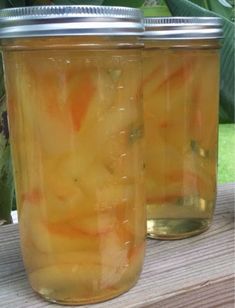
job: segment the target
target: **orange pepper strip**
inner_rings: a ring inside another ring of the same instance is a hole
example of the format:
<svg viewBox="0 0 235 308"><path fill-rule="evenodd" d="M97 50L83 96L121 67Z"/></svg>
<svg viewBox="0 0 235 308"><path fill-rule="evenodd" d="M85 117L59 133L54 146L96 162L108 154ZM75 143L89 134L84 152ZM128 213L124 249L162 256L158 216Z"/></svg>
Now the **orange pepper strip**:
<svg viewBox="0 0 235 308"><path fill-rule="evenodd" d="M109 232L110 232L110 229L108 229L104 231L98 232L100 231L89 231L78 227L72 226L68 223L64 223L56 224L54 224L50 223L46 224L48 230L52 233L63 236L73 238L75 238L82 235L91 236L100 236L104 235Z"/></svg>
<svg viewBox="0 0 235 308"><path fill-rule="evenodd" d="M171 189L171 184L179 184L179 186L174 193L167 193L167 188L165 194L157 195L148 198L147 202L152 203L171 203L175 201L179 198L181 198L185 196L185 195L189 195L193 193L197 193L198 189L203 186L207 187L208 186L200 175L188 170L179 170L171 172L165 175L166 182L169 183L169 189Z"/></svg>
<svg viewBox="0 0 235 308"><path fill-rule="evenodd" d="M74 85L69 94L68 97L70 108L72 120L75 130L79 130L81 126L81 124L85 116L89 106L89 104L95 93L95 87L93 83L92 78L91 72L90 72L86 71L84 71L81 77L79 82L75 84Z"/></svg>
<svg viewBox="0 0 235 308"><path fill-rule="evenodd" d="M178 170L180 171L173 172L167 175L166 176L167 181L174 182L182 183L184 182L190 187L194 187L196 183L203 182L202 178L197 174L193 172L186 170Z"/></svg>
<svg viewBox="0 0 235 308"><path fill-rule="evenodd" d="M55 234L67 237L75 238L81 235L89 236L94 237L104 236L112 232L116 233L120 241L132 241L134 236L132 232L129 230L129 226L123 225L122 223L125 218L125 204L117 206L113 214L116 218L116 223L105 223L105 218L103 224L101 221L101 213L97 213L97 214L88 218L81 215L80 220L81 218L81 225L77 224L78 218L74 218L70 220L67 220L61 223L51 223L44 221L44 224L48 231ZM97 224L97 218L99 222L99 217L100 219L101 225ZM112 215L108 209L107 211L107 215ZM76 223L76 225L73 224Z"/></svg>
<svg viewBox="0 0 235 308"><path fill-rule="evenodd" d="M155 94L160 88L165 87L169 81L170 82L173 83L177 85L180 83L181 84L188 79L191 73L190 66L188 67L185 66L187 65L184 65L178 69L165 78L157 87L154 91Z"/></svg>
<svg viewBox="0 0 235 308"><path fill-rule="evenodd" d="M22 202L26 202L32 204L38 204L42 199L42 193L36 188L35 187L32 191L25 193L22 194L21 198Z"/></svg>
<svg viewBox="0 0 235 308"><path fill-rule="evenodd" d="M176 201L178 199L182 197L183 193L180 195L181 194L175 195L168 195L156 196L149 198L147 198L147 202L151 204L155 204L155 203L159 204L172 203Z"/></svg>
<svg viewBox="0 0 235 308"><path fill-rule="evenodd" d="M56 234L62 236L70 237L71 238L75 238L79 236L80 235L84 235L84 232L78 228L70 225L69 223L45 223L46 226L49 232L53 233L51 234Z"/></svg>
<svg viewBox="0 0 235 308"><path fill-rule="evenodd" d="M157 74L161 74L161 73L163 69L162 65L158 65L153 71L144 78L142 83L144 87L147 83L148 83L153 81L155 77Z"/></svg>

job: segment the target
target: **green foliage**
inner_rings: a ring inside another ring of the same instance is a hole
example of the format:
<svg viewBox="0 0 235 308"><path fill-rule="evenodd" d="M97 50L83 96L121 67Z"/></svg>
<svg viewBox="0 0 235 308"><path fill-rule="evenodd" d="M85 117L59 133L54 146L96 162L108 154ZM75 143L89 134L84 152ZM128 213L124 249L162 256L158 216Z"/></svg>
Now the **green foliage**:
<svg viewBox="0 0 235 308"><path fill-rule="evenodd" d="M7 123L7 118L6 105L4 91L3 75L2 66L0 66L1 69L0 74L1 78L0 83L1 88L0 89L1 93L0 102L0 225L4 223L11 223L11 210L13 201L14 189L12 172L11 161L10 149Z"/></svg>
<svg viewBox="0 0 235 308"><path fill-rule="evenodd" d="M53 4L53 1L49 0L26 0L26 6L31 6L44 5L48 5Z"/></svg>
<svg viewBox="0 0 235 308"><path fill-rule="evenodd" d="M153 7L143 7L142 10L145 18L146 17L156 17L171 16L171 14L169 10L166 6L157 6Z"/></svg>
<svg viewBox="0 0 235 308"><path fill-rule="evenodd" d="M1 146L0 147L1 151L0 164L0 185L1 189L0 200L0 226L1 224L10 223L11 221L11 212L14 194L14 189L12 171L10 151L10 146L8 143L2 144L5 142L1 139L5 138L2 135L0 138L0 142Z"/></svg>
<svg viewBox="0 0 235 308"><path fill-rule="evenodd" d="M141 7L141 5L142 5L144 1L142 0L130 0L132 1L128 0L104 0L103 3L103 5L118 6L136 7Z"/></svg>
<svg viewBox="0 0 235 308"><path fill-rule="evenodd" d="M228 20L232 20L233 15L232 4L228 2L230 1L224 0L192 0L190 1L204 8L212 11L228 19ZM232 2L231 0L230 2Z"/></svg>
<svg viewBox="0 0 235 308"><path fill-rule="evenodd" d="M26 5L26 1L24 0L1 0L0 3L0 9L6 8L17 7L21 7Z"/></svg>
<svg viewBox="0 0 235 308"><path fill-rule="evenodd" d="M0 224L11 223L11 211L13 202L14 192L14 188L12 171L10 149L7 120L6 102L5 98L4 77L2 63L2 58L0 55ZM9 1L0 1L0 9L5 8L10 8L16 5L20 6L25 4L25 1L7 0Z"/></svg>
<svg viewBox="0 0 235 308"><path fill-rule="evenodd" d="M157 1L157 4L148 6L149 5L144 5L142 8L143 13L145 17L158 17L167 16L171 16L171 14L165 2L165 0L159 0L161 1Z"/></svg>
<svg viewBox="0 0 235 308"><path fill-rule="evenodd" d="M125 0L30 0L25 2L28 5L41 5L45 4L64 5L98 5L117 6L138 7L140 7L143 3L145 1L141 0L131 0L133 1Z"/></svg>
<svg viewBox="0 0 235 308"><path fill-rule="evenodd" d="M234 34L235 28L234 24L226 18L222 16L223 22L224 37L223 44L221 55L221 74L220 97L220 123L232 123L235 121L234 116L235 112L234 105L235 107L234 86L234 56L235 52L234 39ZM173 16L217 16L221 17L218 13L215 13L199 6L187 0L166 0L168 6ZM211 2L216 0L212 0Z"/></svg>
<svg viewBox="0 0 235 308"><path fill-rule="evenodd" d="M3 0L1 1L0 2L0 9L7 8L12 6L9 2L8 0Z"/></svg>
<svg viewBox="0 0 235 308"><path fill-rule="evenodd" d="M102 4L103 0L96 0L92 1L86 0L53 0L49 1L41 1L41 4L46 4L63 5L92 5L98 5ZM39 2L38 0L37 2ZM45 3L42 3L43 2Z"/></svg>
<svg viewBox="0 0 235 308"><path fill-rule="evenodd" d="M221 183L231 182L235 182L235 166L234 162L235 152L235 124L220 124L219 127L219 143L218 164L218 182Z"/></svg>

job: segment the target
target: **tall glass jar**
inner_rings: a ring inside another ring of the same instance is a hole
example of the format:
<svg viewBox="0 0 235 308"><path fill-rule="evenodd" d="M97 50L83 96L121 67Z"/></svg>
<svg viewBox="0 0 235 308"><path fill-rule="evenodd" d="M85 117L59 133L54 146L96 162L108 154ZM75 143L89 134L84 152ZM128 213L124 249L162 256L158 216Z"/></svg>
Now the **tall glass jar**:
<svg viewBox="0 0 235 308"><path fill-rule="evenodd" d="M149 18L145 20L146 30L144 36L145 47L144 56L144 97L146 145L147 225L148 236L153 238L168 239L178 239L188 237L205 231L211 225L216 196L217 141L219 89L219 57L220 39L222 35L221 22L219 18L203 18L191 17L179 18Z"/></svg>
<svg viewBox="0 0 235 308"><path fill-rule="evenodd" d="M0 12L0 35L3 54L11 138L22 251L25 266L32 288L43 297L50 301L66 304L94 303L114 297L126 291L137 282L142 267L145 245L146 223L143 183L143 149L142 142L143 118L140 86L141 80L141 53L142 45L137 38L143 31L140 11L136 9L92 6L46 6L40 7L9 9Z"/></svg>

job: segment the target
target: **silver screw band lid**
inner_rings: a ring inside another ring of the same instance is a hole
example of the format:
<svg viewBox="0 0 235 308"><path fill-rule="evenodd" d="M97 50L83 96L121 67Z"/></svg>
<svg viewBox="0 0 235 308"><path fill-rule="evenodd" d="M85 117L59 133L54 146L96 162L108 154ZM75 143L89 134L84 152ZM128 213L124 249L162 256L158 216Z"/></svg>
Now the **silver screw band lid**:
<svg viewBox="0 0 235 308"><path fill-rule="evenodd" d="M218 39L223 37L222 23L222 19L218 17L162 17L158 18L144 18L145 31L142 37L145 39L169 40L180 39Z"/></svg>
<svg viewBox="0 0 235 308"><path fill-rule="evenodd" d="M94 6L84 5L65 5L61 6L38 6L6 9L0 10L0 38L34 37L49 36L76 36L87 35L132 36L130 35L137 36L143 33L144 29L141 11L138 9L123 7Z"/></svg>

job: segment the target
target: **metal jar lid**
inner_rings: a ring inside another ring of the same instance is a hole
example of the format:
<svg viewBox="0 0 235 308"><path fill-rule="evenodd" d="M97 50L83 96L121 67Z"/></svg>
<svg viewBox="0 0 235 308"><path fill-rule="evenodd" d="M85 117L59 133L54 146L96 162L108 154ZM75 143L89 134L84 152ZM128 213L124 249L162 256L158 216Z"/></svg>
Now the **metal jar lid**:
<svg viewBox="0 0 235 308"><path fill-rule="evenodd" d="M0 10L0 38L38 37L47 36L73 36L90 35L129 36L134 35L134 36L142 34L144 29L141 11L138 9L123 7L94 6L82 5L64 5L62 6L39 6L16 8Z"/></svg>
<svg viewBox="0 0 235 308"><path fill-rule="evenodd" d="M158 18L144 18L145 31L142 37L145 39L167 40L188 39L218 39L223 37L222 23L222 19L218 17L162 17Z"/></svg>

